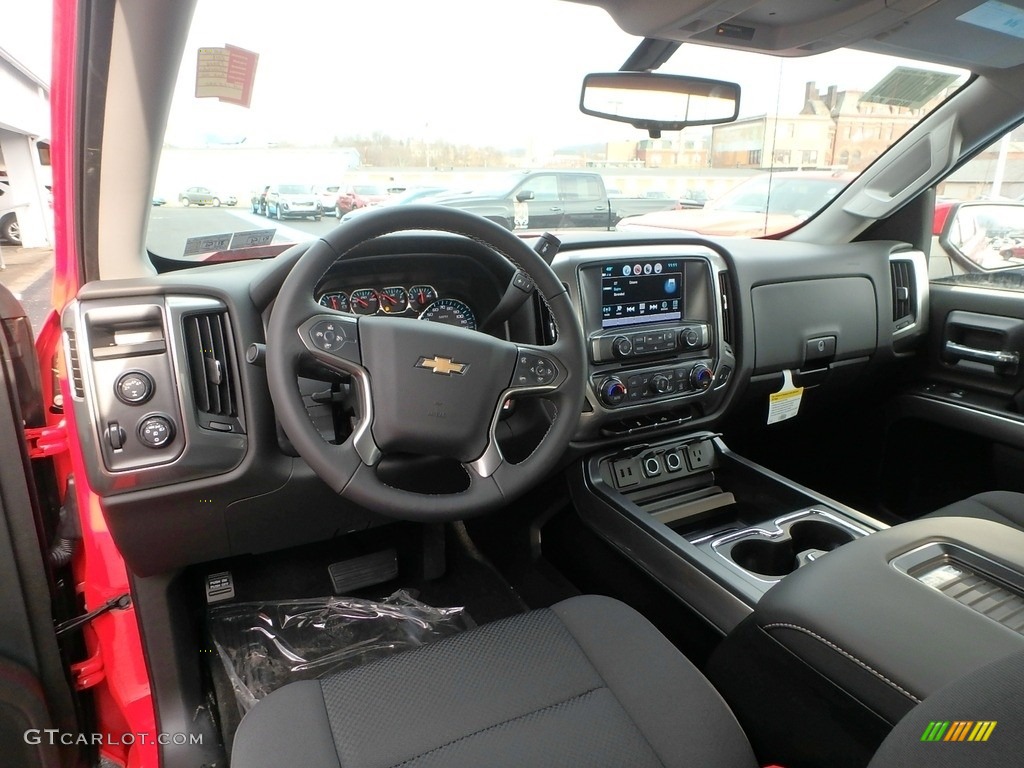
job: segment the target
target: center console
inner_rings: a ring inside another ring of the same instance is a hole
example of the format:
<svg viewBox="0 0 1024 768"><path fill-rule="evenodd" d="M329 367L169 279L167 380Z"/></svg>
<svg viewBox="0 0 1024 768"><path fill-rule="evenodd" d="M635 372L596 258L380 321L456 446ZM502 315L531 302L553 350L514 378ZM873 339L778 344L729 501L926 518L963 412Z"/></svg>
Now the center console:
<svg viewBox="0 0 1024 768"><path fill-rule="evenodd" d="M747 617L763 597L782 577L828 556L833 551L885 527L881 523L732 453L720 436L705 431L657 442L642 442L589 457L581 466L572 486L574 503L586 523L726 635Z"/></svg>
<svg viewBox="0 0 1024 768"><path fill-rule="evenodd" d="M704 671L732 707L762 762L841 768L863 768L889 731L912 707L958 677L1024 647L1024 532L985 520L958 518L921 519L891 528L732 453L718 434L700 432L660 442L642 442L591 456L581 463L570 489L582 520L724 635ZM985 719L985 712L950 712L948 719Z"/></svg>

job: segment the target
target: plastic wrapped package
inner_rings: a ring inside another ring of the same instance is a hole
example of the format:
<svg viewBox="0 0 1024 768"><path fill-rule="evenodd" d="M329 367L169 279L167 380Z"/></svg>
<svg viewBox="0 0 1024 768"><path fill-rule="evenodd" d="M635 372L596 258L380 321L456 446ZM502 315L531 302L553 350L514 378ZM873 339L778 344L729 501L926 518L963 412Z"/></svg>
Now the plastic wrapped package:
<svg viewBox="0 0 1024 768"><path fill-rule="evenodd" d="M316 678L450 635L475 626L464 608L435 608L418 601L405 590L399 590L381 602L350 598L325 598L228 604L213 607L209 614L210 631L243 713L272 691L290 682Z"/></svg>

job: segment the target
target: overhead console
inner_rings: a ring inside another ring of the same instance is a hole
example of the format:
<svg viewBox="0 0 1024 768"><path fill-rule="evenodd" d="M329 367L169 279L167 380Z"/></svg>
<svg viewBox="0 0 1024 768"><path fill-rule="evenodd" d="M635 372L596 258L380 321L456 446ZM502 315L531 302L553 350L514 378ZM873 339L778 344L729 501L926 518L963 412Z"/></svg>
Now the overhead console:
<svg viewBox="0 0 1024 768"><path fill-rule="evenodd" d="M582 415L579 438L587 438L642 434L662 427L684 425L712 413L736 365L730 344L727 302L722 295L724 260L709 248L698 246L650 246L641 248L610 248L555 263L556 272L579 293L575 299L581 315L590 361L588 374L591 410Z"/></svg>

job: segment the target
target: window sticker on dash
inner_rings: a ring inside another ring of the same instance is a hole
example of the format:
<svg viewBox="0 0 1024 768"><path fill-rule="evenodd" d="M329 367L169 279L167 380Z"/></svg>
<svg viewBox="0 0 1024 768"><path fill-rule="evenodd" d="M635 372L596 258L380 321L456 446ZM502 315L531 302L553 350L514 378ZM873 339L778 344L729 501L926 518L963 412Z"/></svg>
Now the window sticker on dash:
<svg viewBox="0 0 1024 768"><path fill-rule="evenodd" d="M791 371L785 369L783 385L780 391L773 393L769 396L769 402L767 424L777 423L794 417L798 414L803 392L803 387L796 387L793 382Z"/></svg>

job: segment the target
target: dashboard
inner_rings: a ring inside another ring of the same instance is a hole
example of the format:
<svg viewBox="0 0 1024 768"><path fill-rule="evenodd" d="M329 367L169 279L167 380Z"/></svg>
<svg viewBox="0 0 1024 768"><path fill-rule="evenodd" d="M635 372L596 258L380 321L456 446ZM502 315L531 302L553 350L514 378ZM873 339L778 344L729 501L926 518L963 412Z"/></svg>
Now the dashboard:
<svg viewBox="0 0 1024 768"><path fill-rule="evenodd" d="M281 548L384 522L369 511L339 499L288 446L275 414L259 352L278 289L301 253L301 246L272 260L209 265L143 279L96 282L85 286L61 316L73 419L81 438L91 487L101 496L112 533L134 572L145 575L237 554ZM595 450L721 426L727 418L764 419L770 394L779 390L786 370L807 390L805 400L822 402L855 376L873 376L910 349L927 329L927 272L923 255L897 242L863 242L833 248L788 242L695 239L619 233L568 233L550 265L568 292L584 331L586 399L566 461ZM500 312L516 269L476 242L452 235L422 233L385 237L327 270L310 289L310 298L330 310L446 323L530 345L550 343L557 332L536 293L509 314ZM342 438L352 393L344 380L313 371L303 392ZM527 398L501 424L514 441L545 425L543 408L530 410ZM534 422L517 433L517 419ZM302 515L295 514L295 499L302 499Z"/></svg>

